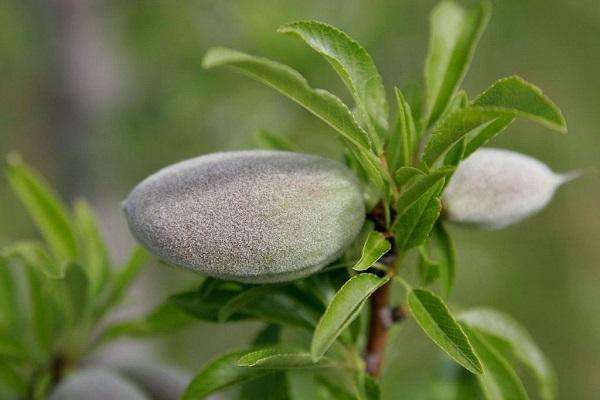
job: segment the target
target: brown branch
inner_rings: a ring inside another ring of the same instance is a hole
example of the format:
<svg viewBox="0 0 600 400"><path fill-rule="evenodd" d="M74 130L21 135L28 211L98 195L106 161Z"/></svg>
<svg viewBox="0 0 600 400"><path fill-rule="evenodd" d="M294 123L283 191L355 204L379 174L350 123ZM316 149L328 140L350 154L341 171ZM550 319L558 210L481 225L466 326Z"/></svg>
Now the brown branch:
<svg viewBox="0 0 600 400"><path fill-rule="evenodd" d="M370 300L370 317L369 332L365 358L367 373L376 379L379 376L381 369L389 328L392 322L392 317L389 302L391 284L389 282L375 291Z"/></svg>

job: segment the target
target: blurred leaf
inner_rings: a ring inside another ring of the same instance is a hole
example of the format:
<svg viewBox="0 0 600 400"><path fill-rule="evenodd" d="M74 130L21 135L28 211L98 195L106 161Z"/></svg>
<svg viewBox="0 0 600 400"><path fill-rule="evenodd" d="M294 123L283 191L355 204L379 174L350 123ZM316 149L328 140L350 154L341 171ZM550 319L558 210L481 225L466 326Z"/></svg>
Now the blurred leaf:
<svg viewBox="0 0 600 400"><path fill-rule="evenodd" d="M461 85L468 69L478 42L488 22L490 13L490 4L486 1L482 1L472 9L466 10L452 1L442 1L432 12L430 22L430 42L425 71L425 78L427 89L428 128L433 126L445 110L450 100Z"/></svg>
<svg viewBox="0 0 600 400"><path fill-rule="evenodd" d="M438 219L441 211L441 202L438 197L441 185L438 183L406 210L403 215L397 217L392 226L395 236L396 246L402 250L407 250L420 245L427 240L435 223Z"/></svg>
<svg viewBox="0 0 600 400"><path fill-rule="evenodd" d="M22 308L18 296L18 292L17 283L13 275L9 269L9 263L0 253L0 329L4 328L12 332L16 332L22 327L23 315Z"/></svg>
<svg viewBox="0 0 600 400"><path fill-rule="evenodd" d="M30 358L29 350L22 337L17 337L8 332L4 332L0 328L0 357L5 360L7 359L26 360Z"/></svg>
<svg viewBox="0 0 600 400"><path fill-rule="evenodd" d="M440 181L449 175L454 171L454 167L442 167L422 177L417 177L414 183L407 189L401 193L395 205L395 210L397 214L397 218L401 218L406 211L422 197L423 197Z"/></svg>
<svg viewBox="0 0 600 400"><path fill-rule="evenodd" d="M312 330L317 323L319 316L319 312L307 303L302 293L296 293L293 287L285 287L274 291L261 298L257 298L245 306L240 312L261 320L278 324L285 325L295 326Z"/></svg>
<svg viewBox="0 0 600 400"><path fill-rule="evenodd" d="M289 141L287 137L264 130L261 129L256 132L255 139L260 148L271 150L278 150L294 152L301 152L302 150L296 145L290 141Z"/></svg>
<svg viewBox="0 0 600 400"><path fill-rule="evenodd" d="M475 330L485 335L489 335L500 340L507 345L513 355L531 370L537 379L541 399L548 400L556 399L557 393L557 386L555 373L549 362L530 335L520 324L507 314L496 310L484 308L476 308L463 312L459 317L460 321L467 325L473 330Z"/></svg>
<svg viewBox="0 0 600 400"><path fill-rule="evenodd" d="M487 399L490 400L502 399L527 400L529 398L522 384L514 370L510 366L507 361L490 346L478 333L467 327L463 326L480 360L483 367L483 373L478 375L478 379Z"/></svg>
<svg viewBox="0 0 600 400"><path fill-rule="evenodd" d="M381 396L379 385L372 377L364 373L360 373L356 378L358 391L358 400L380 400Z"/></svg>
<svg viewBox="0 0 600 400"><path fill-rule="evenodd" d="M220 287L211 289L210 294L205 296L200 292L195 290L173 295L168 299L171 303L182 311L195 318L203 321L214 322L218 322L218 313L222 305L241 293L240 288L224 288ZM238 314L234 314L228 320L249 319L250 316Z"/></svg>
<svg viewBox="0 0 600 400"><path fill-rule="evenodd" d="M203 61L204 68L211 68L219 66L228 66L274 88L306 108L336 130L349 141L360 148L366 149L370 148L368 135L357 123L350 111L339 98L324 90L311 88L305 79L298 72L287 66L264 58L255 57L238 51L224 48L212 48L207 51Z"/></svg>
<svg viewBox="0 0 600 400"><path fill-rule="evenodd" d="M65 322L65 317L64 310L60 308L56 301L58 300L53 292L54 287L51 282L44 278L34 265L25 264L27 278L29 286L29 308L30 321L34 340L39 348L47 355L51 354L56 344L57 339L62 335Z"/></svg>
<svg viewBox="0 0 600 400"><path fill-rule="evenodd" d="M353 267L354 270L359 271L363 271L368 269L374 264L391 249L391 244L381 232L375 231L371 231L368 236L364 244L361 257L357 263Z"/></svg>
<svg viewBox="0 0 600 400"><path fill-rule="evenodd" d="M66 267L64 279L60 283L63 287L64 291L68 318L73 326L80 321L88 305L88 279L81 266L70 262Z"/></svg>
<svg viewBox="0 0 600 400"><path fill-rule="evenodd" d="M433 230L434 244L435 248L433 254L439 266L439 274L441 283L442 293L444 297L448 297L454 284L456 268L455 251L451 237L442 223L438 221Z"/></svg>
<svg viewBox="0 0 600 400"><path fill-rule="evenodd" d="M460 325L456 321L441 298L429 291L424 289L413 289L407 293L407 303L414 318L426 334L444 351L457 362L468 370L477 374L482 373L482 368L480 362Z"/></svg>
<svg viewBox="0 0 600 400"><path fill-rule="evenodd" d="M65 272L65 264L61 264L55 261L42 244L32 241L18 241L2 249L2 256L8 258L16 258L22 261L24 264L29 265L36 269L47 277L53 279L63 279Z"/></svg>
<svg viewBox="0 0 600 400"><path fill-rule="evenodd" d="M349 279L340 289L336 294L319 321L314 332L311 347L311 353L314 360L319 360L326 352L342 332L357 316L365 302L372 293L387 282L390 278L381 278L369 273L361 273Z"/></svg>
<svg viewBox="0 0 600 400"><path fill-rule="evenodd" d="M77 200L74 205L75 221L78 228L81 234L80 236L82 241L81 262L82 267L84 268L89 280L89 288L91 299L95 299L104 288L108 280L110 271L110 265L108 253L98 229L96 219L92 210L88 203L82 200Z"/></svg>
<svg viewBox="0 0 600 400"><path fill-rule="evenodd" d="M302 40L325 58L340 76L352 95L361 112L370 132L375 134L371 136L375 148L379 153L382 148L384 138L388 128L388 107L385 90L381 77L370 55L362 46L343 32L332 26L316 21L301 21L283 25L277 31L294 35Z"/></svg>
<svg viewBox="0 0 600 400"><path fill-rule="evenodd" d="M143 265L148 260L148 254L146 250L138 246L133 251L125 265L115 273L106 301L102 303L98 311L99 314L104 314L108 309L122 301L125 294L132 283L140 271Z"/></svg>
<svg viewBox="0 0 600 400"><path fill-rule="evenodd" d="M395 176L396 184L400 187L408 184L413 178L427 175L423 171L417 168L411 167L401 167L396 171Z"/></svg>
<svg viewBox="0 0 600 400"><path fill-rule="evenodd" d="M58 197L39 175L24 164L18 155L13 154L8 157L7 177L13 189L27 209L39 230L48 243L57 259L61 262L68 260L75 260L77 256L77 241L65 206Z"/></svg>
<svg viewBox="0 0 600 400"><path fill-rule="evenodd" d="M140 319L116 323L106 328L102 335L102 342L110 341L124 336L137 337L145 337L170 334L186 328L194 323L195 319L183 312L173 304L168 301L159 305L144 317Z"/></svg>
<svg viewBox="0 0 600 400"><path fill-rule="evenodd" d="M347 391L346 388L343 388L338 385L333 383L328 379L322 376L318 376L316 379L321 389L319 393L321 394L324 400L356 400L356 397Z"/></svg>
<svg viewBox="0 0 600 400"><path fill-rule="evenodd" d="M398 114L395 128L390 134L387 149L387 157L390 170L395 171L400 167L408 167L412 165L417 133L415 124L410 106L399 89L395 88L396 97L398 108Z"/></svg>
<svg viewBox="0 0 600 400"><path fill-rule="evenodd" d="M547 97L543 93L538 87L517 76L511 76L497 81L473 101L473 105L477 106L495 108L508 111L514 116L528 118L540 123L550 128L564 133L567 129L566 122L558 107Z"/></svg>
<svg viewBox="0 0 600 400"><path fill-rule="evenodd" d="M422 245L419 249L419 273L421 281L423 285L428 285L438 279L440 274L440 265L430 258L425 248Z"/></svg>
<svg viewBox="0 0 600 400"><path fill-rule="evenodd" d="M319 385L316 379L318 375L315 371L303 369L293 369L286 372L289 390L289 396L288 400L323 400L319 392Z"/></svg>
<svg viewBox="0 0 600 400"><path fill-rule="evenodd" d="M310 353L308 352L292 348L288 348L280 346L275 346L250 352L241 357L238 362L238 365L244 367L272 369L287 369L316 368L329 367L333 365L329 360L324 358L315 362L312 358Z"/></svg>
<svg viewBox="0 0 600 400"><path fill-rule="evenodd" d="M201 399L210 394L219 390L270 374L276 371L272 370L260 369L242 367L238 366L238 359L249 351L239 351L224 355L214 360L205 366L193 379L182 396L182 400L196 400Z"/></svg>
<svg viewBox="0 0 600 400"><path fill-rule="evenodd" d="M219 322L223 322L229 319L234 314L242 310L250 304L263 299L267 294L275 290L280 286L276 285L261 285L259 286L251 287L243 291L239 294L232 298L224 304L222 306L218 312L218 318Z"/></svg>
<svg viewBox="0 0 600 400"><path fill-rule="evenodd" d="M20 371L16 368L17 367L3 358L0 362L0 396L6 396L2 398L10 399L14 398L15 399L24 398L28 388L28 384L26 379Z"/></svg>
<svg viewBox="0 0 600 400"><path fill-rule="evenodd" d="M484 399L476 376L448 358L442 359L442 366L439 374L430 386L431 395L427 399L438 400L479 400Z"/></svg>

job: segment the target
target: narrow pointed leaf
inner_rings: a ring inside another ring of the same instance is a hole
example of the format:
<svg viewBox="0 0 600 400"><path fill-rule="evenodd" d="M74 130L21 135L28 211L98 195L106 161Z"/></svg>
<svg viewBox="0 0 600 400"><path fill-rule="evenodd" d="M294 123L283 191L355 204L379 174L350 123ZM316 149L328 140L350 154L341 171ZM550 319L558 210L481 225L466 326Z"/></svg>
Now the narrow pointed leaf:
<svg viewBox="0 0 600 400"><path fill-rule="evenodd" d="M410 309L411 314L422 329L433 341L453 359L468 370L474 373L478 374L482 372L482 366L462 328L454 318L441 298L429 291L424 289L412 289L407 296L407 303Z"/></svg>
<svg viewBox="0 0 600 400"><path fill-rule="evenodd" d="M30 265L49 278L54 279L63 279L65 272L65 264L58 263L48 252L41 243L39 243L32 241L19 241L8 246L2 250L2 256L7 258L15 258L19 259L25 264Z"/></svg>
<svg viewBox="0 0 600 400"><path fill-rule="evenodd" d="M359 271L363 271L369 268L391 249L391 244L381 232L373 231L369 233L369 234L364 244L361 257L357 263L353 267L354 270Z"/></svg>
<svg viewBox="0 0 600 400"><path fill-rule="evenodd" d="M261 129L256 132L255 138L256 142L260 148L271 150L278 150L296 152L301 152L301 149L296 145L290 141L287 137L264 130Z"/></svg>
<svg viewBox="0 0 600 400"><path fill-rule="evenodd" d="M396 171L395 176L396 184L401 187L407 184L412 178L420 176L426 176L425 172L417 168L405 166L400 168Z"/></svg>
<svg viewBox="0 0 600 400"><path fill-rule="evenodd" d="M516 373L504 358L498 353L493 348L480 334L465 326L464 328L480 360L483 367L483 373L477 376L486 398L489 400L503 399L520 400L528 400L529 398L521 382Z"/></svg>
<svg viewBox="0 0 600 400"><path fill-rule="evenodd" d="M474 136L486 127L494 122L498 118L513 116L510 112L479 107L469 107L457 111L448 116L446 119L436 126L425 148L422 158L422 163L426 166L431 166L448 150L456 143L464 137L470 134Z"/></svg>
<svg viewBox="0 0 600 400"><path fill-rule="evenodd" d="M314 360L319 360L342 332L353 320L371 294L380 287L387 282L389 278L381 278L369 273L361 273L349 279L340 289L322 316L317 325L313 337L311 347L311 353Z"/></svg>
<svg viewBox="0 0 600 400"><path fill-rule="evenodd" d="M13 189L27 209L40 232L46 240L58 260L63 261L77 259L77 243L73 227L66 208L59 198L39 175L25 165L17 155L11 155L8 160L7 177Z"/></svg>
<svg viewBox="0 0 600 400"><path fill-rule="evenodd" d="M387 149L387 153L390 170L394 171L399 167L407 167L412 165L415 147L417 133L415 124L410 106L399 89L397 87L395 90L398 109L398 114L395 129L391 132Z"/></svg>
<svg viewBox="0 0 600 400"><path fill-rule="evenodd" d="M275 370L260 369L242 367L238 366L238 359L249 351L240 351L224 355L212 361L201 370L199 374L194 377L182 396L182 400L194 400L201 399L210 394L220 390L274 373Z"/></svg>
<svg viewBox="0 0 600 400"><path fill-rule="evenodd" d="M441 202L438 196L442 187L441 182L440 181L416 201L401 215L397 217L392 226L392 230L394 231L396 244L399 249L407 250L422 244L428 239L435 223L439 218L441 210Z"/></svg>
<svg viewBox="0 0 600 400"><path fill-rule="evenodd" d="M430 22L431 26L429 50L426 62L425 75L427 90L428 127L432 127L445 110L450 100L464 79L478 42L489 20L490 6L487 1L483 1L469 11L464 9L453 1L443 1L432 12Z"/></svg>
<svg viewBox="0 0 600 400"><path fill-rule="evenodd" d="M418 178L415 183L406 190L402 192L397 201L395 207L396 212L399 217L432 188L440 181L449 175L454 171L454 167L443 167L432 172L425 176Z"/></svg>
<svg viewBox="0 0 600 400"><path fill-rule="evenodd" d="M247 289L225 303L219 311L218 316L219 321L223 322L233 315L241 310L249 304L261 300L269 293L274 291L277 287L273 285L262 285Z"/></svg>
<svg viewBox="0 0 600 400"><path fill-rule="evenodd" d="M279 28L279 32L291 34L297 36L325 58L340 76L352 95L367 124L376 135L372 137L379 151L384 135L388 128L388 106L384 87L378 71L370 55L362 46L343 32L332 26L316 21L300 21L284 25Z"/></svg>
<svg viewBox="0 0 600 400"><path fill-rule="evenodd" d="M76 224L81 234L82 244L81 264L88 276L90 288L90 294L94 299L104 289L109 277L110 271L110 263L108 253L99 231L94 213L88 203L82 200L77 200L74 206L75 218Z"/></svg>
<svg viewBox="0 0 600 400"><path fill-rule="evenodd" d="M456 269L456 260L454 245L451 237L441 222L438 222L435 226L433 232L434 242L438 251L434 253L439 266L439 275L443 297L448 297L454 284Z"/></svg>
<svg viewBox="0 0 600 400"><path fill-rule="evenodd" d="M474 133L470 139L465 143L465 147L460 159L465 159L475 151L484 145L490 140L506 129L514 120L515 118L511 116L505 116L496 119L490 123L485 125L483 128ZM464 141L467 138L463 138Z"/></svg>
<svg viewBox="0 0 600 400"><path fill-rule="evenodd" d="M496 310L484 308L475 308L462 313L459 317L460 321L467 325L472 329L477 331L485 335L489 335L500 340L507 345L514 357L519 360L532 371L537 380L540 396L543 400L552 400L556 398L557 392L556 376L552 367L529 333L516 321L508 315L502 312Z"/></svg>
<svg viewBox="0 0 600 400"><path fill-rule="evenodd" d="M238 365L243 367L273 369L295 369L328 367L333 365L330 361L324 358L316 362L312 359L311 353L293 348L287 348L280 346L276 346L250 352L241 357L238 362Z"/></svg>
<svg viewBox="0 0 600 400"><path fill-rule="evenodd" d="M13 332L18 332L22 328L23 320L23 314L21 301L19 299L19 295L18 284L16 278L12 273L8 260L0 254L0 329L4 328L8 331Z"/></svg>
<svg viewBox="0 0 600 400"><path fill-rule="evenodd" d="M490 88L485 91L474 100L473 105L477 106L499 108L499 109L511 111L515 116L528 118L540 123L550 128L564 133L567 129L566 122L562 114L558 108L548 97L544 95L541 89L517 76L512 76L496 81Z"/></svg>
<svg viewBox="0 0 600 400"><path fill-rule="evenodd" d="M147 260L149 256L148 252L143 248L138 246L134 249L125 265L120 270L115 273L112 285L107 298L100 306L97 312L102 313L109 309L112 306L122 301L126 292L140 271L143 265Z"/></svg>
<svg viewBox="0 0 600 400"><path fill-rule="evenodd" d="M210 48L204 57L203 64L204 68L212 68L220 66L228 66L277 90L304 107L340 133L346 139L360 148L367 149L371 147L367 133L358 124L348 107L337 97L327 91L310 87L306 79L293 69L287 66L264 58L256 57L234 50L223 48Z"/></svg>

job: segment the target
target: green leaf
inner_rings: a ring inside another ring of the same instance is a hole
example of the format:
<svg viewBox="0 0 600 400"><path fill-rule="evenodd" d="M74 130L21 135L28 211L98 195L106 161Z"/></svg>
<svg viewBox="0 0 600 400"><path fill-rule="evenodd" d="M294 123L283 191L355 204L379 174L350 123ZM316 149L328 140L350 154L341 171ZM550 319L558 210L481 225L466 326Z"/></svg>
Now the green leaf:
<svg viewBox="0 0 600 400"><path fill-rule="evenodd" d="M360 373L356 377L358 392L358 400L380 400L381 396L379 385L372 377L364 373Z"/></svg>
<svg viewBox="0 0 600 400"><path fill-rule="evenodd" d="M27 346L24 342L21 337L17 337L7 332L3 332L0 328L0 358L5 359L28 360L31 356L29 350Z"/></svg>
<svg viewBox="0 0 600 400"><path fill-rule="evenodd" d="M68 317L72 326L78 323L82 317L88 305L88 279L81 266L70 262L66 267L64 279L59 283L62 284L65 297L65 304Z"/></svg>
<svg viewBox="0 0 600 400"><path fill-rule="evenodd" d="M394 231L396 244L399 249L407 250L420 245L428 239L435 223L438 219L441 211L441 202L438 195L442 186L440 181L412 205L401 215L397 217L392 226L392 230Z"/></svg>
<svg viewBox="0 0 600 400"><path fill-rule="evenodd" d="M204 367L193 379L186 389L182 396L182 400L196 400L201 399L210 394L228 387L262 377L275 372L275 370L260 369L242 367L238 366L238 359L249 351L239 351L224 355L214 360Z"/></svg>
<svg viewBox="0 0 600 400"><path fill-rule="evenodd" d="M58 261L75 260L77 256L77 243L73 228L66 208L59 198L39 175L24 164L19 155L11 154L8 158L7 174L9 182L13 189L27 209L39 230L48 243Z"/></svg>
<svg viewBox="0 0 600 400"><path fill-rule="evenodd" d="M539 389L540 397L545 400L551 400L556 398L557 394L557 385L555 372L547 359L534 341L531 336L520 324L507 314L496 310L484 308L477 308L462 312L458 319L472 329L485 335L489 335L501 341L507 345L513 356L519 360L532 371L537 380Z"/></svg>
<svg viewBox="0 0 600 400"><path fill-rule="evenodd" d="M483 1L469 11L464 9L453 1L443 1L432 12L430 22L431 26L429 50L425 68L425 77L427 92L428 127L432 127L443 113L451 99L460 86L465 76L479 40L488 22L490 13L490 6L487 1Z"/></svg>
<svg viewBox="0 0 600 400"><path fill-rule="evenodd" d="M16 367L13 363L7 362L3 358L0 362L0 397L9 399L14 398L16 399L25 398L28 388L28 383L25 377Z"/></svg>
<svg viewBox="0 0 600 400"><path fill-rule="evenodd" d="M368 269L374 264L391 249L391 244L381 232L375 231L369 232L369 234L364 244L361 257L353 267L354 270L359 271L363 271Z"/></svg>
<svg viewBox="0 0 600 400"><path fill-rule="evenodd" d="M37 347L47 355L51 354L54 351L58 338L62 335L66 320L64 310L58 306L56 293L54 293L55 286L49 281L32 265L25 265L27 278L29 286L29 313L31 326L34 339Z"/></svg>
<svg viewBox="0 0 600 400"><path fill-rule="evenodd" d="M431 259L427 253L427 251L422 245L419 249L419 273L421 281L423 285L428 285L435 281L439 277L440 273L440 265L436 261Z"/></svg>
<svg viewBox="0 0 600 400"><path fill-rule="evenodd" d="M435 226L433 232L437 250L436 260L437 258L440 267L439 270L442 292L444 297L448 296L454 284L456 265L456 260L454 245L450 236L446 229L440 221Z"/></svg>
<svg viewBox="0 0 600 400"><path fill-rule="evenodd" d="M218 314L221 307L226 303L241 293L240 286L234 283L229 286L220 285L223 281L208 279L204 282L219 282L218 287L211 287L208 293L203 293L202 289L212 285L203 286L200 291L196 290L186 292L174 295L169 298L169 302L187 314L199 320L211 322L218 322ZM228 320L249 319L250 316L238 314L234 314Z"/></svg>
<svg viewBox="0 0 600 400"><path fill-rule="evenodd" d="M203 59L203 68L211 68L219 66L228 66L279 91L307 109L340 133L347 140L360 148L366 149L370 148L369 136L358 124L348 107L336 96L324 90L311 88L305 79L295 70L287 66L264 58L256 57L234 50L223 48L210 48Z"/></svg>
<svg viewBox="0 0 600 400"><path fill-rule="evenodd" d="M510 112L479 107L470 107L454 112L436 126L425 148L422 158L422 163L429 167L433 166L436 161L448 150L456 143L464 137L470 134L475 136L498 118L509 118L512 116Z"/></svg>
<svg viewBox="0 0 600 400"><path fill-rule="evenodd" d="M82 240L81 247L81 264L87 274L89 281L90 296L93 300L101 293L109 279L110 267L110 263L108 253L98 229L96 219L92 210L88 203L82 200L77 200L74 206L75 222L81 234L80 236Z"/></svg>
<svg viewBox="0 0 600 400"><path fill-rule="evenodd" d="M100 307L98 311L99 315L105 312L111 307L122 301L125 294L144 264L147 260L149 255L146 250L141 247L136 247L133 251L125 265L121 269L116 272L106 300Z"/></svg>
<svg viewBox="0 0 600 400"><path fill-rule="evenodd" d="M49 278L54 279L60 279L64 277L66 264L61 264L55 261L51 255L47 251L42 244L32 241L19 241L8 246L2 249L2 256L8 258L15 258L19 259L25 264L30 265L35 268Z"/></svg>
<svg viewBox="0 0 600 400"><path fill-rule="evenodd" d="M149 337L170 334L186 328L193 324L195 321L192 317L186 314L173 304L168 301L157 306L144 317L140 319L116 323L106 328L102 336L102 342L110 341L124 336L133 337Z"/></svg>
<svg viewBox="0 0 600 400"><path fill-rule="evenodd" d="M396 184L401 187L409 183L413 178L426 175L426 173L421 170L417 168L405 166L400 168L396 171L395 176Z"/></svg>
<svg viewBox="0 0 600 400"><path fill-rule="evenodd" d="M349 393L346 389L339 386L337 380L335 385L334 383L322 376L318 376L317 381L320 387L320 392L322 395L324 400L356 400L356 397Z"/></svg>
<svg viewBox="0 0 600 400"><path fill-rule="evenodd" d="M442 299L430 291L423 289L414 289L408 292L407 299L407 303L414 318L419 325L428 336L443 350L458 363L470 371L478 374L482 372L482 366L463 330L453 317Z"/></svg>
<svg viewBox="0 0 600 400"><path fill-rule="evenodd" d="M455 171L453 167L442 167L422 177L418 177L413 185L412 185L406 190L401 193L395 205L395 210L399 218L416 202L435 186L439 182Z"/></svg>
<svg viewBox="0 0 600 400"><path fill-rule="evenodd" d="M312 358L311 353L293 348L288 348L280 346L276 346L268 348L252 351L239 358L238 365L244 367L271 369L291 369L314 368L331 367L333 364L328 360L324 358L316 362Z"/></svg>
<svg viewBox="0 0 600 400"><path fill-rule="evenodd" d="M396 97L398 106L398 114L395 129L391 132L387 149L387 156L390 170L394 171L399 167L407 167L412 165L415 149L415 145L417 137L417 133L415 124L410 106L399 89L395 88Z"/></svg>
<svg viewBox="0 0 600 400"><path fill-rule="evenodd" d="M296 145L290 141L289 141L287 137L264 130L261 129L256 132L255 136L255 140L259 147L264 149L273 150L278 150L294 152L301 152L301 149Z"/></svg>
<svg viewBox="0 0 600 400"><path fill-rule="evenodd" d="M346 327L357 317L365 302L372 293L387 282L389 278L381 278L369 273L361 273L349 279L340 289L320 319L315 329L311 345L311 352L312 356L315 361L319 360L326 352Z"/></svg>
<svg viewBox="0 0 600 400"><path fill-rule="evenodd" d="M493 349L486 340L470 328L463 326L480 360L483 367L483 373L478 375L478 379L487 399L492 400L500 399L525 400L530 399L517 375L505 359Z"/></svg>
<svg viewBox="0 0 600 400"><path fill-rule="evenodd" d="M243 384L240 390L240 400L270 399L277 400L289 400L288 389L288 383L285 372L281 371L267 376L252 380ZM252 342L252 347L260 347L279 343L282 329L279 325L267 324L264 328L260 330Z"/></svg>
<svg viewBox="0 0 600 400"><path fill-rule="evenodd" d="M276 285L262 285L260 286L250 287L228 301L220 309L218 313L218 318L219 322L223 322L229 319L233 315L248 306L248 305L261 300L269 293L274 291L280 286Z"/></svg>
<svg viewBox="0 0 600 400"><path fill-rule="evenodd" d="M509 111L515 116L528 118L540 123L550 128L563 133L567 131L566 121L557 106L547 97L543 93L541 89L517 76L511 76L497 81L473 101L473 105L478 106L493 108Z"/></svg>
<svg viewBox="0 0 600 400"><path fill-rule="evenodd" d="M384 136L388 128L388 107L385 91L381 77L370 55L362 46L343 32L332 26L316 21L300 21L284 25L278 29L279 32L291 34L301 39L326 59L342 79L352 95L358 107L361 111L369 131L375 133L371 137L377 150L380 151Z"/></svg>
<svg viewBox="0 0 600 400"><path fill-rule="evenodd" d="M487 124L482 128L477 130L471 137L465 144L465 148L461 155L460 159L464 159L481 147L494 137L503 131L514 121L515 117L509 116L511 117L501 117L494 120L491 123ZM463 138L464 141L467 138Z"/></svg>
<svg viewBox="0 0 600 400"><path fill-rule="evenodd" d="M315 371L308 369L294 369L286 371L286 375L289 389L289 397L285 400L324 400L321 393L319 392L320 386L316 378L321 375Z"/></svg>
<svg viewBox="0 0 600 400"><path fill-rule="evenodd" d="M0 254L0 329L3 328L11 332L19 332L23 324L23 314L21 300L19 302L17 282L11 271L8 261Z"/></svg>

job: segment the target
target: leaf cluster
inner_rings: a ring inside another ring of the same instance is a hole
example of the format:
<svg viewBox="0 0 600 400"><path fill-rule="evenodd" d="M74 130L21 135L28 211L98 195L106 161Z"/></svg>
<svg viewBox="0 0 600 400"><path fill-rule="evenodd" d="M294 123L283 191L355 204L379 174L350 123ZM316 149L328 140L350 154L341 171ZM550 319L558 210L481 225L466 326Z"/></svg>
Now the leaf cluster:
<svg viewBox="0 0 600 400"><path fill-rule="evenodd" d="M526 392L511 363L513 358L524 362L538 379L540 395L545 399L555 398L555 381L549 365L526 332L516 322L498 311L475 309L456 314L446 303L455 279L455 250L450 236L442 222L443 206L440 196L459 163L519 118L526 118L559 132L566 132L566 123L560 111L536 86L515 75L500 79L471 100L461 87L490 15L490 4L485 0L468 9L448 0L444 0L432 11L429 49L424 68L423 103L411 101L395 86L392 118L384 83L370 55L359 43L335 27L318 21L298 21L281 26L278 31L303 42L328 62L349 91L355 104L347 105L337 95L313 86L297 71L285 64L223 47L209 48L202 63L205 68L227 67L275 89L322 120L336 132L344 149L346 163L362 181L369 218L353 249L317 275L286 285L252 287L209 279L197 290L172 297L171 301L186 312L202 320L219 322L256 319L267 323L265 331L305 331L300 340L289 340L279 335L267 344L258 341L249 349L228 354L209 363L190 384L184 399L200 398L225 387L242 383L246 389L251 379L277 379L283 398L296 398L292 391L295 379L311 379L305 389L319 394L316 398L380 398L376 380L365 374L364 347L369 334L364 322L367 317L363 307L382 286L395 285L404 292L406 308L425 334L463 370L452 384L456 388L464 377L478 381L485 398L527 399ZM285 137L262 130L256 135L260 145L270 149L298 151ZM418 283L409 283L403 276L404 261L414 252L417 259ZM341 389L335 380L350 382Z"/></svg>

